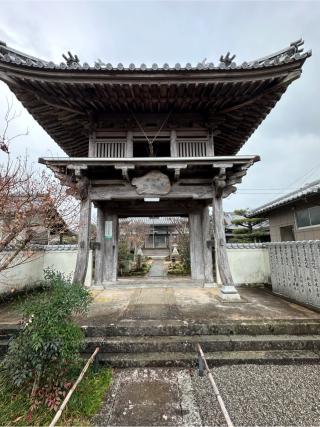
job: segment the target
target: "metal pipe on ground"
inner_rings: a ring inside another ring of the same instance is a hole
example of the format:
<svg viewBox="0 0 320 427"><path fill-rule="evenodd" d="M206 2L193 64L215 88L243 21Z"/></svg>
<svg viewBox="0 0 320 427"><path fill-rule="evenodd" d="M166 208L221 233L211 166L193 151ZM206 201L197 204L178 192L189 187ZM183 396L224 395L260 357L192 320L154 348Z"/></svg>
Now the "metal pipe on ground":
<svg viewBox="0 0 320 427"><path fill-rule="evenodd" d="M218 388L215 382L208 365L201 347L200 344L197 344L197 348L199 365L199 375L202 376L203 374L203 366L208 373L208 377L210 382L212 386L220 407L224 417L228 426L229 427L234 427L234 424L233 424L226 408L223 400L221 396Z"/></svg>

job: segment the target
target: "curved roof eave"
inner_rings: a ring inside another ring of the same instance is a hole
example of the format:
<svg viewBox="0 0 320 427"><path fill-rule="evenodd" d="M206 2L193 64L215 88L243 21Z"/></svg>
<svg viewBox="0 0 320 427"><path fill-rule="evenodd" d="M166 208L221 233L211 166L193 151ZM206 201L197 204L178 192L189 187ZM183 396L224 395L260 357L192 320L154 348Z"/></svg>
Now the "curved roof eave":
<svg viewBox="0 0 320 427"><path fill-rule="evenodd" d="M33 57L17 51L0 42L0 79L7 83L16 96L39 123L69 156L85 156L88 148L88 129L93 114L103 110L106 114L115 113L162 112L174 110L174 112L201 112L207 121L209 115L220 116L219 129L215 144L217 155L232 155L236 153L270 112L292 81L300 77L303 63L312 52L302 52L301 40L276 53L258 60L236 65L228 55L216 67L211 63L200 63L195 67L188 64L184 67L177 63L175 67L153 65L136 67L132 64L127 68L120 64L115 68L110 64L96 63L92 68L87 64L80 65L78 58L70 54L65 63L59 65Z"/></svg>

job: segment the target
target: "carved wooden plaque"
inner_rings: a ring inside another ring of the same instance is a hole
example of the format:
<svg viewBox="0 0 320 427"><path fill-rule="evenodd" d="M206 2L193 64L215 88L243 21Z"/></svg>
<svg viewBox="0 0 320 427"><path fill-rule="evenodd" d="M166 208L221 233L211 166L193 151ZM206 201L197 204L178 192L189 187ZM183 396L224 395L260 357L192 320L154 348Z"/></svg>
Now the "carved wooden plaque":
<svg viewBox="0 0 320 427"><path fill-rule="evenodd" d="M164 195L169 193L171 189L171 185L168 176L159 171L152 171L141 177L132 179L132 185L136 187L137 193L143 195Z"/></svg>

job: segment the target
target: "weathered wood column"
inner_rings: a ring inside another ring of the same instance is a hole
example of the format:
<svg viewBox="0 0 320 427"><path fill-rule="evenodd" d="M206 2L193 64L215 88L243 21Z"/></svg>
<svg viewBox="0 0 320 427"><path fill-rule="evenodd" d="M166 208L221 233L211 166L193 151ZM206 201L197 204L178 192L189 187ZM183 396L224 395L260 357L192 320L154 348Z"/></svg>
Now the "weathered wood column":
<svg viewBox="0 0 320 427"><path fill-rule="evenodd" d="M170 149L171 157L177 157L178 155L177 138L176 132L175 130L171 130L170 139Z"/></svg>
<svg viewBox="0 0 320 427"><path fill-rule="evenodd" d="M104 245L104 215L103 211L101 207L97 207L97 220L96 237L95 260L95 283L100 285L103 281L103 267L105 250Z"/></svg>
<svg viewBox="0 0 320 427"><path fill-rule="evenodd" d="M201 214L202 224L202 237L203 249L204 271L204 277L205 283L214 283L213 272L213 267L212 250L210 245L209 247L207 243L210 239L210 226L209 207L204 207Z"/></svg>
<svg viewBox="0 0 320 427"><path fill-rule="evenodd" d="M88 260L89 254L90 232L91 214L91 201L88 193L87 196L81 200L80 205L80 218L79 223L78 246L79 244L78 250L75 270L74 274L73 281L79 283L84 284L85 279L87 271Z"/></svg>
<svg viewBox="0 0 320 427"><path fill-rule="evenodd" d="M104 239L104 248L105 252L104 256L103 277L103 282L113 282L117 280L118 253L118 216L105 213Z"/></svg>
<svg viewBox="0 0 320 427"><path fill-rule="evenodd" d="M203 243L202 223L201 218L201 212L189 213L189 223L190 245L190 252L191 274L191 278L194 280L205 280L204 273Z"/></svg>
<svg viewBox="0 0 320 427"><path fill-rule="evenodd" d="M225 181L219 177L213 181L213 212L214 234L216 249L217 266L222 284L220 291L220 297L225 300L232 301L237 301L241 299L234 285L228 258L227 254L225 230L223 206L222 202L223 192L225 185Z"/></svg>
<svg viewBox="0 0 320 427"><path fill-rule="evenodd" d="M133 136L132 131L129 130L127 133L126 151L126 157L133 157Z"/></svg>

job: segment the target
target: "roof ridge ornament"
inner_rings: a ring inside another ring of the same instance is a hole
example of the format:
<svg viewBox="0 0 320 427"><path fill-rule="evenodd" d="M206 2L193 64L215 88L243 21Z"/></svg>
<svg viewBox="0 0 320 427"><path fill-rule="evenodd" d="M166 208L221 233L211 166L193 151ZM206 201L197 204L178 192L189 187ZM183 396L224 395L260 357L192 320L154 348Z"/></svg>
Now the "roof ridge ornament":
<svg viewBox="0 0 320 427"><path fill-rule="evenodd" d="M69 57L68 57L64 54L62 54L62 57L65 59L67 66L71 66L75 64L79 64L80 62L80 60L78 56L77 55L73 55L69 50L68 53Z"/></svg>
<svg viewBox="0 0 320 427"><path fill-rule="evenodd" d="M289 62L292 58L297 59L304 58L300 56L304 51L304 40L301 38L291 43L288 47L281 50L277 52L270 54L266 56L249 62L250 65L255 64L262 64L266 65L266 61L269 64L272 60L274 64L278 64L279 61ZM304 54L309 57L312 52L308 52Z"/></svg>
<svg viewBox="0 0 320 427"><path fill-rule="evenodd" d="M221 55L220 58L220 63L226 64L224 65L227 67L229 67L232 63L236 56L235 54L230 57L230 53L229 50L225 56Z"/></svg>

